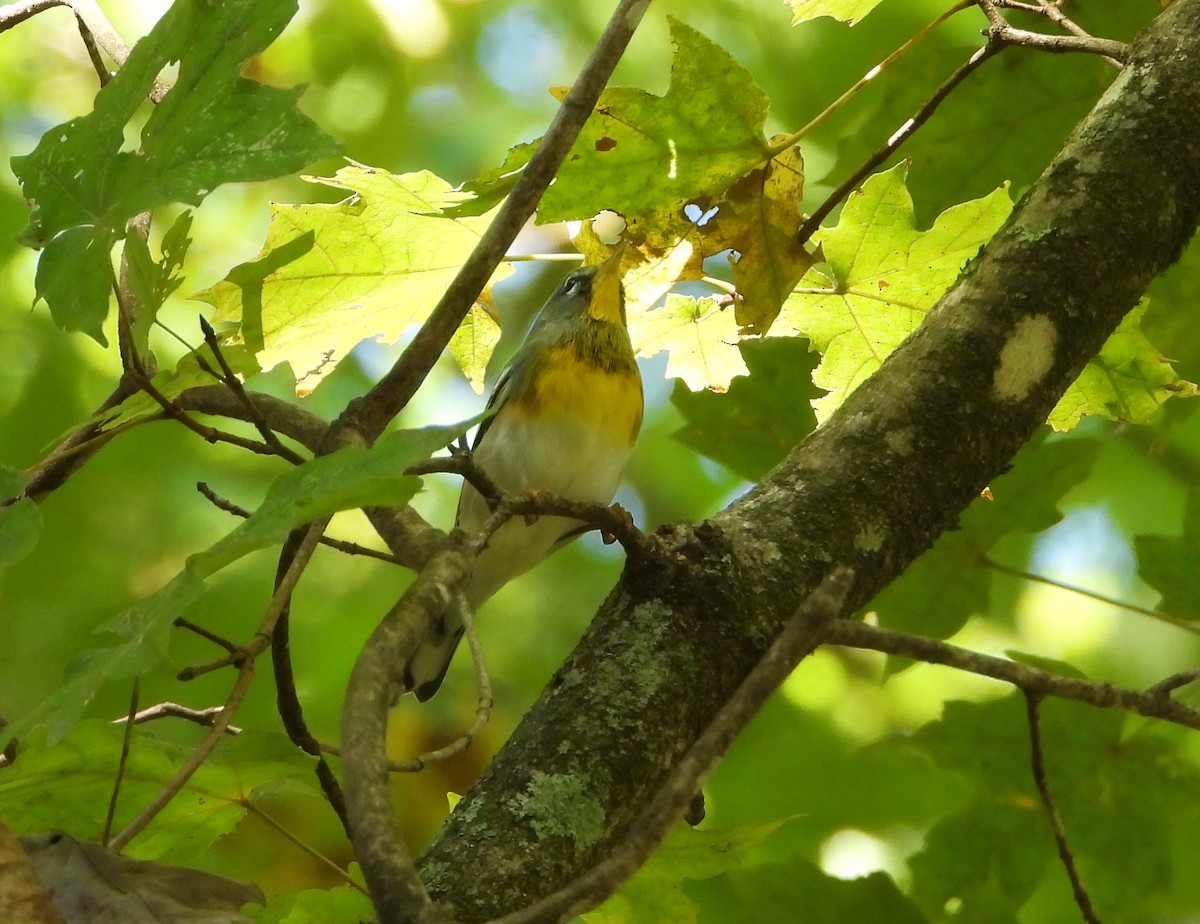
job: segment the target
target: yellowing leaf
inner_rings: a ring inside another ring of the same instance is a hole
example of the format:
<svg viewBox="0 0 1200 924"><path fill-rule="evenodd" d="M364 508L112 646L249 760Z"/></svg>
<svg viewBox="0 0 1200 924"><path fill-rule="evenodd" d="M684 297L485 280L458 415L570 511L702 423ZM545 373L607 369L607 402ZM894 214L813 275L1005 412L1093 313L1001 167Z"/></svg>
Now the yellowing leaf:
<svg viewBox="0 0 1200 924"><path fill-rule="evenodd" d="M195 296L216 306L215 322L239 322L241 339L265 370L285 361L292 365L299 387L309 391L353 346L366 339L394 341L410 326L424 320L488 224L487 217L451 219L440 214L465 197L429 171L399 176L353 163L322 183L351 191L354 195L338 204L274 205L267 240L258 259L235 268L224 280Z"/></svg>
<svg viewBox="0 0 1200 924"><path fill-rule="evenodd" d="M471 308L467 316L451 338L449 348L451 354L465 375L472 389L478 394L482 394L487 366L495 347L501 336L500 326L489 312L476 303Z"/></svg>
<svg viewBox="0 0 1200 924"><path fill-rule="evenodd" d="M711 299L698 299L670 294L664 306L630 319L630 334L639 355L650 357L663 350L669 351L667 375L681 379L694 391L704 388L716 391L725 391L733 377L748 374L737 345L739 336L733 313L718 305Z"/></svg>
<svg viewBox="0 0 1200 924"><path fill-rule="evenodd" d="M821 244L829 270L810 270L797 290L788 298L771 334L804 334L824 356L814 375L813 382L830 393L813 403L819 419L825 419L860 382L875 371L887 355L916 327L958 275L963 265L989 240L1012 208L1005 188L946 210L928 231L918 231L905 181L904 166L873 176L848 200L836 229L823 230L814 238Z"/></svg>
<svg viewBox="0 0 1200 924"><path fill-rule="evenodd" d="M766 165L736 182L717 205L716 213L700 230L712 243L707 249L716 252L728 246L741 254L733 263L733 279L738 291L736 314L739 325L753 333L765 332L778 314L784 302L813 263L813 258L796 238L804 217L800 210L804 184L803 162L798 148L792 147L783 151Z"/></svg>
<svg viewBox="0 0 1200 924"><path fill-rule="evenodd" d="M792 24L796 25L823 16L828 16L852 25L872 11L881 0L784 0L793 10Z"/></svg>
<svg viewBox="0 0 1200 924"><path fill-rule="evenodd" d="M1048 423L1057 431L1073 429L1084 415L1094 415L1129 423L1145 423L1164 401L1173 396L1192 397L1199 393L1196 385L1177 376L1169 361L1154 348L1142 332L1142 320L1148 304L1144 301L1125 317L1095 358L1090 361L1050 415Z"/></svg>

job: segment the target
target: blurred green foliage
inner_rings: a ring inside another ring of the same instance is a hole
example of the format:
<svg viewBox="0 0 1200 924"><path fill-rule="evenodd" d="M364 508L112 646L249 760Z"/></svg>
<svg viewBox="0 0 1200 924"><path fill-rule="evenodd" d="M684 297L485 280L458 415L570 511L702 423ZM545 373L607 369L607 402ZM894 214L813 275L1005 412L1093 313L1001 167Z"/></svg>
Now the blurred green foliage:
<svg viewBox="0 0 1200 924"><path fill-rule="evenodd" d="M1019 697L992 681L855 652L822 650L807 660L736 745L707 786L708 818L700 832L684 831L593 920L1059 922L1077 914L1028 771L1028 736ZM1193 491L1200 478L1200 422L1192 403L1157 398L1130 423L1087 417L1073 433L1036 439L951 532L871 607L882 622L995 652L1016 648L1124 686L1145 687L1200 658L1193 573L1200 532ZM309 84L298 106L356 161L405 174L427 169L453 185L501 164L509 147L540 137L557 105L548 87L569 85L603 24L608 5L516 2L311 0L243 74L275 88ZM167 421L123 433L39 506L14 506L1 518L0 713L19 721L88 668L84 653L106 644L96 631L158 591L237 524L194 492L197 480L254 509L286 465L202 440ZM1042 709L1049 775L1085 878L1106 921L1174 922L1200 909L1199 745L1179 728L1054 702ZM345 881L350 852L333 814L312 789L307 760L281 744L271 684L261 677L236 717L246 735L228 744L133 852L261 881L271 898L262 920L358 921L365 906ZM710 515L776 462L813 424L815 354L803 339L780 338L729 347L746 371L723 392L691 391L661 356L643 363L650 413L620 498L644 528ZM905 148L909 183L890 190L913 207L880 233L924 234L949 207L1026 188L1115 72L1100 60L1009 51L971 78ZM883 2L852 29L825 17L788 27L792 12L776 1L659 0L619 66L613 84L665 95L672 53L668 16L727 51L771 103L765 133L797 131L895 47L945 10L937 1ZM480 625L499 704L484 738L460 758L395 783L406 836L427 841L447 811L446 793L465 791L569 650L622 565L619 553L587 538L497 594ZM121 369L115 351L59 330L34 299L36 254L15 242L30 217L14 174L0 169L0 483L7 488L104 401ZM307 718L320 739L336 741L344 681L363 640L409 580L399 569L321 548L295 597L291 643ZM95 839L121 741L108 721L127 712L129 687L115 682L95 689L83 722L53 747L36 731L0 779L0 814L17 830L56 826ZM952 19L803 141L808 209L882 143L978 44L982 17L970 10ZM53 10L0 37L0 156L28 156L48 129L91 111L96 82L68 14ZM167 297L157 317L193 346L200 303L186 298L258 255L268 234L268 201L340 200L345 191L287 179L218 188L194 211L181 288L147 277ZM1200 246L1152 286L1137 344L1119 360L1159 384L1163 356L1186 378L1200 375L1194 317ZM187 616L223 637L244 638L269 598L275 556L262 550L224 568ZM399 759L448 741L468 723L475 705L469 666L460 657L436 700L395 710L392 752ZM203 732L167 719L140 729L117 818L128 820ZM494 290L504 332L492 369L510 353L560 269L524 264ZM305 405L328 419L390 364L398 347L367 342L322 380ZM398 423L405 428L464 420L483 406L445 360ZM141 704L175 700L200 709L223 701L228 681L213 673L184 685L162 669L142 676ZM1156 13L1153 0L1095 0L1076 12L1092 32L1125 40ZM456 486L450 478L426 478L415 506L438 525L452 523ZM104 3L125 37L145 35L167 4ZM174 629L168 638L171 670L221 656L208 641ZM549 226L527 230L519 251L564 250L568 232ZM251 387L291 399L294 371L284 365L252 379ZM360 513L338 513L330 534L371 544L371 531ZM158 328L147 334L165 369L187 350ZM113 320L93 311L76 327L115 340ZM1021 574L1087 588L1138 609L1123 608ZM307 170L330 177L344 162L324 159ZM155 231L148 253L179 250ZM164 206L159 226L170 228L180 209ZM78 294L54 271L64 299Z"/></svg>

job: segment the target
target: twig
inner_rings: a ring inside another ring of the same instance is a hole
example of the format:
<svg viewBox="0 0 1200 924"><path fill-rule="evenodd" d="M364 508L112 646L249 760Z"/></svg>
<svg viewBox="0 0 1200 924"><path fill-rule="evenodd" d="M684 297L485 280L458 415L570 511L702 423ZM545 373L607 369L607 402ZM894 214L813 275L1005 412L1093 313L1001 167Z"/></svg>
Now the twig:
<svg viewBox="0 0 1200 924"><path fill-rule="evenodd" d="M1200 668L1172 675L1148 688L1147 693L1152 696L1167 698L1175 690L1192 683L1200 678Z"/></svg>
<svg viewBox="0 0 1200 924"><path fill-rule="evenodd" d="M990 41L986 45L976 50L890 138L828 196L799 229L797 236L799 243L805 244L819 228L826 216L856 188L866 177L889 157L930 118L946 97L983 63L1006 46Z"/></svg>
<svg viewBox="0 0 1200 924"><path fill-rule="evenodd" d="M1070 881L1076 902L1087 924L1102 924L1080 878L1073 854L1068 841L1062 819L1050 791L1045 768L1039 714L1039 706L1042 695L1026 691L1025 696L1031 743L1031 767L1033 776L1054 837L1060 858Z"/></svg>
<svg viewBox="0 0 1200 924"><path fill-rule="evenodd" d="M241 405L246 409L247 415L266 444L274 449L279 456L294 464L300 464L305 460L300 455L282 444L256 404L250 400L241 381L228 364L214 330L209 322L201 314L199 321L205 342L213 354L221 370L220 381L230 390Z"/></svg>
<svg viewBox="0 0 1200 924"><path fill-rule="evenodd" d="M315 772L322 790L349 836L345 800L340 784L325 758L320 744L307 725L297 689L290 654L290 609L291 597L289 593L283 598L278 617L271 631L270 645L276 692L276 707L289 739L301 750L316 758ZM305 530L301 528L291 531L281 550L275 580L277 594L287 576L297 550L305 539Z"/></svg>
<svg viewBox="0 0 1200 924"><path fill-rule="evenodd" d="M114 776L113 785L100 842L107 843L110 836L119 796L121 782L127 766L136 714L137 714L140 685L139 679L135 677L132 684L129 707L122 739L122 745L117 770Z"/></svg>
<svg viewBox="0 0 1200 924"><path fill-rule="evenodd" d="M391 564L402 564L392 553L369 548L356 543L324 536L319 544L332 548L345 554L368 557ZM197 482L196 490L220 510L242 518L251 517L251 511L238 505L216 493L204 482Z"/></svg>
<svg viewBox="0 0 1200 924"><path fill-rule="evenodd" d="M232 654L241 651L238 645L183 617L177 617L173 622L174 626L188 630Z"/></svg>
<svg viewBox="0 0 1200 924"><path fill-rule="evenodd" d="M956 14L976 5L976 0L961 0L942 13L889 54L835 100L799 130L783 137L780 141L771 145L769 154L773 157L791 147L809 135L827 119L838 112L865 86L898 60L940 25Z"/></svg>
<svg viewBox="0 0 1200 924"><path fill-rule="evenodd" d="M1096 38L1076 26L1072 35L1047 35L1042 32L1032 32L1025 29L1015 29L1001 13L999 4L993 0L977 0L980 9L988 20L988 30L985 34L990 42L999 42L1059 54L1078 52L1086 54L1096 54L1123 64L1130 51L1126 43L1113 41L1109 38ZM1044 12L1046 7L1057 8L1049 4L1041 4L1038 10ZM1070 22L1064 15L1063 20Z"/></svg>
<svg viewBox="0 0 1200 924"><path fill-rule="evenodd" d="M351 402L339 418L338 426L355 430L371 442L408 402L419 387L516 236L534 210L593 109L612 72L649 5L650 0L620 0L606 28L527 165L480 240L398 361L367 394Z"/></svg>
<svg viewBox="0 0 1200 924"><path fill-rule="evenodd" d="M969 650L943 642L859 622L841 620L828 624L823 631L824 640L828 643L907 656L930 663L940 664L1010 683L1025 692L1080 702L1100 708L1114 708L1200 730L1200 710L1161 695L1117 687L1106 683L1052 674L1025 664Z"/></svg>
<svg viewBox="0 0 1200 924"><path fill-rule="evenodd" d="M494 920L490 924L537 924L563 921L602 902L643 864L675 823L681 817L713 765L792 671L820 642L821 626L837 619L852 586L852 571L837 565L802 604L770 648L681 759L653 800L632 824L621 845L603 861L565 887L526 908Z"/></svg>
<svg viewBox="0 0 1200 924"><path fill-rule="evenodd" d="M146 827L183 787L217 746L246 694L253 679L255 660L267 647L273 626L286 600L303 572L329 518L325 518L312 524L298 550L285 578L272 598L253 639L244 649L244 656L238 675L219 716L215 719L209 732L176 774L132 822L108 844L114 850L119 850Z"/></svg>
<svg viewBox="0 0 1200 924"><path fill-rule="evenodd" d="M211 727L223 710L224 706L215 706L197 710L172 702L162 702L130 715L113 720L113 724L131 723L137 725L168 718L179 718L197 725ZM232 737L241 734L242 728L228 724L224 732Z"/></svg>
<svg viewBox="0 0 1200 924"><path fill-rule="evenodd" d="M1200 626L1175 616L1150 608L1134 604L1090 590L1066 583L1041 575L1007 566L983 554L978 560L984 565L998 572L1039 584L1068 591L1072 593L1141 615L1149 617L1195 635L1200 635Z"/></svg>

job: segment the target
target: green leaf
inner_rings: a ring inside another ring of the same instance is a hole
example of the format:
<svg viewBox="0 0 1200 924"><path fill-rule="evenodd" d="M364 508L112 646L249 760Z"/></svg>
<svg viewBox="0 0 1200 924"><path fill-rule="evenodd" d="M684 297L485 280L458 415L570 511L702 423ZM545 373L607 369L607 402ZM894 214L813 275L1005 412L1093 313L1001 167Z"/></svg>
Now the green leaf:
<svg viewBox="0 0 1200 924"><path fill-rule="evenodd" d="M923 924L927 920L886 873L876 872L850 880L837 879L824 873L811 861L797 856L784 861L736 870L724 877L733 897L712 895L713 901L704 903L706 913L702 919L706 922L737 922L741 924L785 920L792 924L827 924L831 922L886 922L890 924Z"/></svg>
<svg viewBox="0 0 1200 924"><path fill-rule="evenodd" d="M14 503L0 508L0 568L12 565L24 558L33 550L41 536L43 528L43 521L39 505L30 498L21 498Z"/></svg>
<svg viewBox="0 0 1200 924"><path fill-rule="evenodd" d="M807 335L823 356L813 382L830 393L813 404L822 421L914 330L958 275L964 264L989 240L1011 211L1011 202L1004 187L983 198L946 209L928 231L918 231L906 183L904 166L873 176L848 200L835 229L823 229L814 239L821 242L829 274L813 269L801 281L801 287L787 299L772 333Z"/></svg>
<svg viewBox="0 0 1200 924"><path fill-rule="evenodd" d="M401 505L413 498L420 485L419 477L403 475L405 469L452 442L480 420L482 415L458 425L391 432L382 436L370 450L351 446L288 470L273 482L261 506L233 531L206 550L190 556L186 567L169 583L99 629L117 634L127 640L117 646L84 651L68 666L64 682L52 696L5 731L17 738L38 724L48 724L52 742L68 732L103 683L138 676L168 665L168 638L172 624L206 590L206 579L222 568L256 550L281 542L292 528L337 511L373 505Z"/></svg>
<svg viewBox="0 0 1200 924"><path fill-rule="evenodd" d="M943 718L893 746L923 751L936 767L947 769L973 786L973 796L964 810L939 821L927 835L924 849L910 860L914 898L931 916L940 913L949 901L959 904L959 919L971 921L1011 921L1044 879L1061 893L1069 890L1030 769L1030 735L1023 696L1013 695L992 703L948 703ZM1147 735L1122 741L1123 718L1120 713L1048 699L1039 711L1048 789L1053 793L1075 856L1103 918L1165 888L1170 883L1169 836L1175 826L1193 821L1200 778L1175 749ZM1137 852L1127 850L1133 840L1142 846Z"/></svg>
<svg viewBox="0 0 1200 924"><path fill-rule="evenodd" d="M978 498L963 512L958 529L944 533L933 546L876 597L869 607L886 626L946 639L960 629L972 615L988 613L993 573L982 561L987 552L1003 538L1012 533L1039 533L1063 519L1058 505L1065 493L1088 476L1103 444L1097 439L1046 440L1040 439L1025 447L1016 458L1011 469L989 486L994 499Z"/></svg>
<svg viewBox="0 0 1200 924"><path fill-rule="evenodd" d="M201 861L213 843L234 829L246 814L256 794L278 788L284 782L316 804L321 798L306 782L311 778L311 762L291 748L282 736L250 733L224 741L157 818L153 827L134 842L133 855L185 865ZM22 741L18 759L0 778L0 798L7 824L19 834L57 828L80 838L97 839L102 832L115 771L121 760L123 728L105 721L91 720L79 723L64 739L53 744L42 731ZM190 749L143 732L135 734L126 762L115 824L118 831L170 780L190 754Z"/></svg>
<svg viewBox="0 0 1200 924"><path fill-rule="evenodd" d="M247 907L243 913L259 924L357 924L374 919L374 908L369 898L362 892L347 886L326 890L311 889L295 893L271 896L266 908Z"/></svg>
<svg viewBox="0 0 1200 924"><path fill-rule="evenodd" d="M35 276L35 287L37 298L45 301L56 324L64 330L85 332L102 345L108 345L102 326L107 317L114 278L111 260L111 249L116 239L115 235L93 227L79 226L60 231L46 246L39 260Z"/></svg>
<svg viewBox="0 0 1200 924"><path fill-rule="evenodd" d="M199 0L179 0L133 49L126 63L96 96L94 111L49 130L32 153L12 159L14 170L33 209L28 237L46 245L50 266L39 266L38 296L45 298L59 324L96 337L107 310L107 282L101 299L98 272L114 241L122 237L128 218L173 200L197 205L212 189L224 183L265 179L289 173L314 160L335 154L339 145L294 107L300 91L263 86L240 76L244 62L266 48L296 12L296 0L228 0L217 5ZM146 101L159 73L174 61L179 63L177 82L156 107ZM124 151L125 131L148 109L137 151ZM80 260L80 283L61 269ZM79 291L51 283L52 278L69 278Z"/></svg>
<svg viewBox="0 0 1200 924"><path fill-rule="evenodd" d="M354 193L337 204L273 205L268 237L258 258L233 269L224 280L194 296L215 306L214 322L240 324L240 338L264 370L288 361L308 390L357 344L365 339L396 340L411 326L424 321L490 221L485 218L450 219L442 213L466 197L430 172L399 175L355 164L319 181ZM501 278L512 270L505 267L494 278Z"/></svg>
<svg viewBox="0 0 1200 924"><path fill-rule="evenodd" d="M698 299L673 294L668 296L664 306L640 314L629 321L630 335L639 355L651 357L664 350L669 351L666 376L682 379L693 392L705 388L717 391L725 391L735 376L745 375L748 371L738 348L739 334L733 313L712 299Z"/></svg>
<svg viewBox="0 0 1200 924"><path fill-rule="evenodd" d="M43 523L39 505L30 498L21 498L13 503L0 507L0 568L14 564L28 555L36 545L42 533ZM18 496L29 481L29 476L16 469L0 464L0 503Z"/></svg>
<svg viewBox="0 0 1200 924"><path fill-rule="evenodd" d="M792 24L796 25L823 16L827 16L852 25L872 11L882 0L784 0L793 10Z"/></svg>
<svg viewBox="0 0 1200 924"><path fill-rule="evenodd" d="M677 826L645 866L624 886L597 909L581 917L588 924L654 924L665 921L687 924L699 920L699 907L684 894L683 881L711 878L744 864L759 844L782 825L783 821L724 829L694 829L684 825Z"/></svg>
<svg viewBox="0 0 1200 924"><path fill-rule="evenodd" d="M493 314L476 303L472 306L463 322L455 332L448 345L448 349L466 377L468 382L476 394L482 394L488 363L501 336L501 330Z"/></svg>
<svg viewBox="0 0 1200 924"><path fill-rule="evenodd" d="M80 653L67 666L62 684L47 700L4 730L6 739L21 738L37 725L47 724L50 744L54 743L69 731L105 682L136 677L166 664L167 636L174 619L182 614L205 590L204 579L191 568L186 568L164 587L103 627L100 631L119 632L127 641L112 647L88 650Z"/></svg>
<svg viewBox="0 0 1200 924"><path fill-rule="evenodd" d="M719 462L746 479L754 482L780 461L802 438L814 429L817 421L808 403L820 393L812 386L811 375L819 356L809 350L804 338L777 338L741 341L740 347L749 375L734 378L726 394L690 390L681 382L677 382L671 398L688 423L673 435L684 444Z"/></svg>
<svg viewBox="0 0 1200 924"><path fill-rule="evenodd" d="M674 18L669 18L671 37L676 47L668 92L662 98L634 88L606 89L538 208L541 222L591 217L604 208L631 215L660 209L677 212L692 199L722 192L736 180L767 161L767 144L763 131L769 101L746 69L717 44Z"/></svg>
<svg viewBox="0 0 1200 924"><path fill-rule="evenodd" d="M1187 495L1182 532L1179 536L1139 535L1134 538L1140 577L1161 594L1162 598L1157 608L1181 619L1200 619L1200 584L1197 580L1197 564L1200 560L1200 491L1193 489Z"/></svg>
<svg viewBox="0 0 1200 924"><path fill-rule="evenodd" d="M1077 426L1083 415L1095 415L1126 423L1145 423L1169 397L1195 397L1199 391L1195 385L1178 377L1169 361L1151 344L1142 331L1142 322L1147 307L1144 301L1127 314L1096 356L1087 365L1056 406L1048 421L1055 430L1067 430Z"/></svg>
<svg viewBox="0 0 1200 924"><path fill-rule="evenodd" d="M152 256L148 244L140 235L132 234L126 237L124 248L130 286L135 296L139 311L134 327L135 345L140 355L146 355L149 349L148 339L149 331L168 296L178 289L183 280L179 274L190 243L189 233L192 221L192 212L184 210L164 236L161 247L161 260L155 261Z"/></svg>
<svg viewBox="0 0 1200 924"><path fill-rule="evenodd" d="M188 566L207 576L253 551L281 542L291 529L338 511L369 506L399 506L407 503L419 490L420 478L403 474L407 468L453 442L481 419L482 415L456 425L397 431L385 434L369 449L351 446L309 461L285 472L271 485L262 504L232 532L205 551L192 556Z"/></svg>

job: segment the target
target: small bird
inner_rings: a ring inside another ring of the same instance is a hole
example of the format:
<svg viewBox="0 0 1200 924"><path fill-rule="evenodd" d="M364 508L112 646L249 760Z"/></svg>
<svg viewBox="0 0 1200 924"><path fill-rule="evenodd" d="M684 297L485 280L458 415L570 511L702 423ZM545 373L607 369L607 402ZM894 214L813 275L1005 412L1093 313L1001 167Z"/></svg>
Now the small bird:
<svg viewBox="0 0 1200 924"><path fill-rule="evenodd" d="M501 489L510 492L540 491L574 500L605 504L612 500L640 429L643 415L642 383L627 330L620 267L623 244L604 263L571 271L538 313L525 340L499 378L487 404L494 412L480 427L473 445L474 459ZM532 522L517 517L502 525L476 559L465 597L472 614L509 580L524 573L587 529L581 520L543 515ZM463 632L462 621L452 606L414 653L403 672L404 684L422 703L438 691ZM489 515L488 503L466 482L459 497L456 525L469 534L477 533Z"/></svg>

